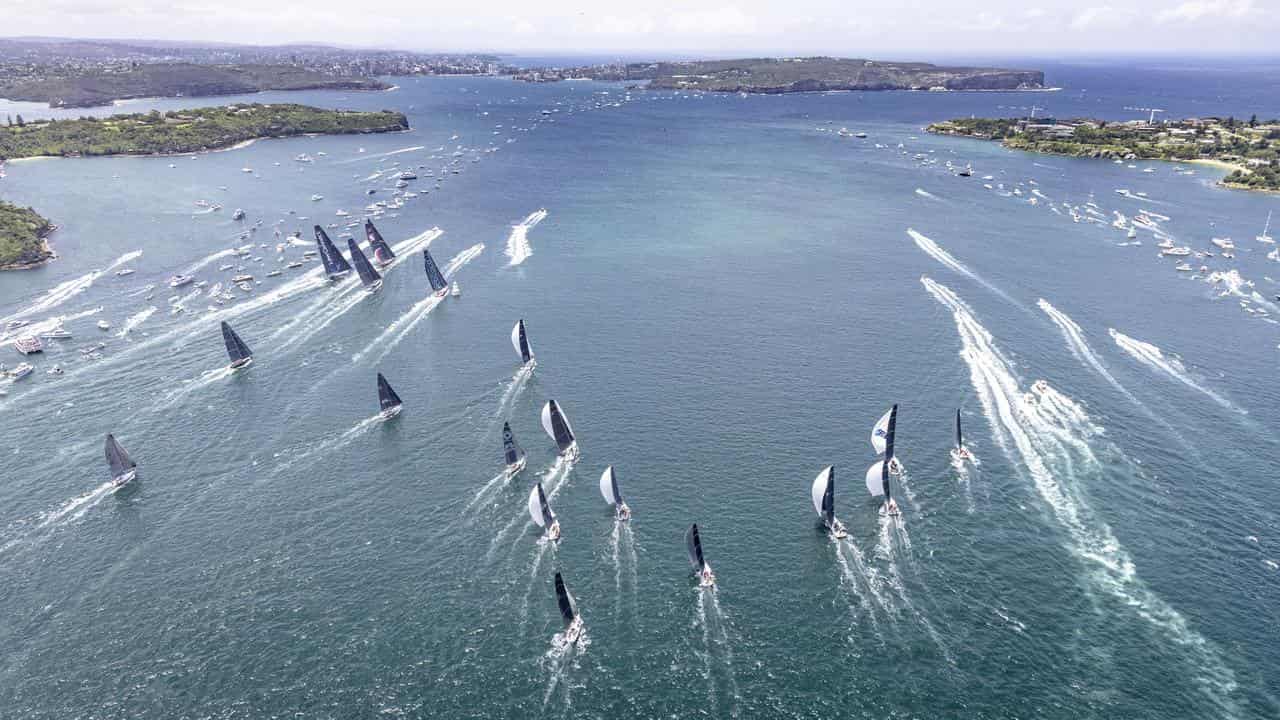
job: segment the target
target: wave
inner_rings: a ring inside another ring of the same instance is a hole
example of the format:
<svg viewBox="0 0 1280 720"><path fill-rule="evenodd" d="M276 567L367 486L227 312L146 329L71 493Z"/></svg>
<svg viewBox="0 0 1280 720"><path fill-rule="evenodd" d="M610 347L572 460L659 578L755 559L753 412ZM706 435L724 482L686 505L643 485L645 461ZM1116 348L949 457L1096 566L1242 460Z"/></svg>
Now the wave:
<svg viewBox="0 0 1280 720"><path fill-rule="evenodd" d="M961 356L970 369L970 377L998 445L1020 474L1029 479L1065 533L1067 549L1088 569L1087 580L1117 598L1122 605L1167 634L1171 641L1191 655L1187 664L1197 672L1196 680L1208 698L1229 714L1236 715L1234 674L1204 637L1190 627L1183 616L1141 582L1132 559L1104 521L1097 517L1074 485L1080 465L1098 473L1102 468L1088 442L1100 432L1077 403L1042 381L1035 383L1031 397L1024 393L1011 363L997 347L990 332L978 322L967 305L954 292L924 276L920 279L926 290L952 314L961 342Z"/></svg>
<svg viewBox="0 0 1280 720"><path fill-rule="evenodd" d="M1118 346L1141 363L1206 395L1224 407L1241 413L1245 412L1223 397L1197 383L1178 359L1166 356L1159 347L1130 337L1110 327L1109 333Z"/></svg>
<svg viewBox="0 0 1280 720"><path fill-rule="evenodd" d="M540 222L547 217L548 213L546 209L540 209L528 215L522 222L512 226L511 232L508 238L505 253L510 259L507 266L514 266L522 264L533 252L528 240L528 232Z"/></svg>
<svg viewBox="0 0 1280 720"><path fill-rule="evenodd" d="M374 349L381 346L382 351L374 361L380 361L406 337L420 321L445 299L432 293L412 306L404 313L393 321L367 346L351 356L354 363L360 362ZM484 248L484 243L479 243L460 252L451 259L442 272L446 280L450 280L458 270L480 254Z"/></svg>
<svg viewBox="0 0 1280 720"><path fill-rule="evenodd" d="M908 228L907 232L921 250L948 268L974 281L1013 304L1017 304L1014 300L999 289L982 278L938 245L935 241L912 229Z"/></svg>
<svg viewBox="0 0 1280 720"><path fill-rule="evenodd" d="M125 337L149 318L159 309L155 306L149 306L149 307L130 316L126 319L118 333L116 333L117 337Z"/></svg>
<svg viewBox="0 0 1280 720"><path fill-rule="evenodd" d="M426 146L412 146L387 152L370 154L361 154L356 157L334 162L335 165L341 165L354 163L372 159L382 158L415 151L424 150Z"/></svg>
<svg viewBox="0 0 1280 720"><path fill-rule="evenodd" d="M1132 400L1137 401L1119 382L1108 370L1084 338L1082 328L1069 317L1056 308L1046 300L1042 298L1036 303L1058 327L1067 344L1068 348L1078 361L1090 367L1116 389Z"/></svg>
<svg viewBox="0 0 1280 720"><path fill-rule="evenodd" d="M99 278L110 271L141 256L143 251L135 250L120 256L105 268L92 271L76 278L62 282L47 291L29 306L20 309L10 315L0 319L1 323L46 311L61 305L87 290Z"/></svg>
<svg viewBox="0 0 1280 720"><path fill-rule="evenodd" d="M1246 279L1239 274L1238 270L1233 269L1229 271L1216 271L1211 273L1205 278L1205 282L1215 286L1221 284L1225 289L1224 294L1229 294L1242 299L1252 301L1273 314L1280 314L1280 306L1268 300L1254 289L1254 283Z"/></svg>
<svg viewBox="0 0 1280 720"><path fill-rule="evenodd" d="M940 199L931 193L921 188L916 188L914 192L919 196L931 199Z"/></svg>

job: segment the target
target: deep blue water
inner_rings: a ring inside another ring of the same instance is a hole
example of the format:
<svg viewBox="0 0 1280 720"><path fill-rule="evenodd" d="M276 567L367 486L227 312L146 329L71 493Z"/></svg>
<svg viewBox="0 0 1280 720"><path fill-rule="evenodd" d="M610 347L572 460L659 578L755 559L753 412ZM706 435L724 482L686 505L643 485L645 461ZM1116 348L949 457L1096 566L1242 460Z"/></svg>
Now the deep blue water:
<svg viewBox="0 0 1280 720"><path fill-rule="evenodd" d="M40 270L0 276L0 318L66 319L74 339L55 342L0 403L0 704L6 717L658 717L1277 717L1280 531L1274 501L1278 271L1255 236L1277 198L1218 189L1213 168L1037 157L921 132L929 120L973 114L1141 115L1127 107L1163 107L1173 114L1280 115L1274 65L1157 66L1050 66L1054 94L853 93L755 97L631 93L607 84L526 85L502 79L402 78L390 94L304 93L130 103L135 110L254 99L406 111L414 130L400 135L287 139L191 157L12 161L0 197L34 206L61 226L53 241L62 258ZM358 219L367 204L392 198L394 173L413 166L419 195L375 220L405 257L373 297L283 268L272 233ZM872 422L898 402L902 521L887 523L863 488ZM1191 258L1218 275L1176 271L1144 228L1134 246L1110 221L1145 207L1165 217L1160 231L1201 252L1213 237L1234 237L1237 257ZM163 282L203 261L198 279L226 284L239 261L261 284L222 306ZM836 465L837 510L851 537L837 545L816 527L808 486L824 465ZM566 473L536 417L552 396L566 409L582 444L582 459ZM559 647L552 575L558 569L579 601L588 639L573 650ZM524 500L542 476L566 535L557 547L537 543ZM454 262L464 296L431 304L417 249L427 242L441 265ZM140 463L140 480L110 493L100 443L113 431ZM681 536L695 520L720 583L716 592L699 591L689 574ZM217 321L229 320L257 353L252 369L227 378ZM604 466L613 463L635 517L620 531L595 488ZM529 453L529 468L509 484L501 481L500 426L507 418ZM527 321L539 366L521 381L507 334L518 317ZM376 424L375 372L383 371L407 404L396 421ZM958 471L947 458L956 407L981 465ZM543 207L548 216L526 233L533 253L515 267L506 252L513 225ZM260 219L250 258L215 257ZM1104 222L1070 221L1092 201ZM974 178L955 178L944 162L974 166ZM224 210L195 215L202 198ZM99 360L78 349L102 341Z"/></svg>

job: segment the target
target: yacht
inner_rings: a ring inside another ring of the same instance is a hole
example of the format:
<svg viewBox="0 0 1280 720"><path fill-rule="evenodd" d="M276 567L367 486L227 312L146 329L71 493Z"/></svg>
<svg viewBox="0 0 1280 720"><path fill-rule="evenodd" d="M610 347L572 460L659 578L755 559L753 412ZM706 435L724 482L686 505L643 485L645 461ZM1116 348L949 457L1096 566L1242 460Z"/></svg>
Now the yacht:
<svg viewBox="0 0 1280 720"><path fill-rule="evenodd" d="M304 263L300 261L292 261L286 265L286 268L291 269L301 267Z"/></svg>
<svg viewBox="0 0 1280 720"><path fill-rule="evenodd" d="M40 337L44 339L69 339L73 335L60 324L51 330L40 333Z"/></svg>
<svg viewBox="0 0 1280 720"><path fill-rule="evenodd" d="M323 196L319 194L313 194L310 199L314 202L319 201L323 199Z"/></svg>
<svg viewBox="0 0 1280 720"><path fill-rule="evenodd" d="M1162 250L1162 255L1177 257L1184 257L1190 255L1191 253L1190 249L1185 247L1170 247Z"/></svg>
<svg viewBox="0 0 1280 720"><path fill-rule="evenodd" d="M134 273L134 269L130 268L122 268L115 273L116 275L121 277L130 275Z"/></svg>
<svg viewBox="0 0 1280 720"><path fill-rule="evenodd" d="M238 221L244 219L245 215L244 210L238 208L233 211L232 219Z"/></svg>
<svg viewBox="0 0 1280 720"><path fill-rule="evenodd" d="M56 376L60 376L64 374L64 372L60 366L56 365L47 371L48 375Z"/></svg>
<svg viewBox="0 0 1280 720"><path fill-rule="evenodd" d="M173 276L169 279L169 284L171 288L178 288L190 284L194 281L194 277L181 274Z"/></svg>
<svg viewBox="0 0 1280 720"><path fill-rule="evenodd" d="M1258 242L1267 243L1275 243L1274 238L1269 234L1269 230L1272 213L1269 211L1262 233L1255 238Z"/></svg>
<svg viewBox="0 0 1280 720"><path fill-rule="evenodd" d="M1233 241L1228 238L1215 238L1211 238L1211 242L1223 250L1228 251L1236 249Z"/></svg>
<svg viewBox="0 0 1280 720"><path fill-rule="evenodd" d="M34 370L34 366L29 363L23 362L16 366L11 370L6 372L13 382L24 378L31 374Z"/></svg>
<svg viewBox="0 0 1280 720"><path fill-rule="evenodd" d="M110 322L104 319L100 319L96 324L98 328L104 331L109 330L111 326Z"/></svg>
<svg viewBox="0 0 1280 720"><path fill-rule="evenodd" d="M1193 270L1192 266L1189 264L1184 262L1179 264L1175 266L1175 270L1182 272L1189 272Z"/></svg>
<svg viewBox="0 0 1280 720"><path fill-rule="evenodd" d="M241 274L232 278L232 282L236 284L249 283L254 280L253 276L249 274Z"/></svg>
<svg viewBox="0 0 1280 720"><path fill-rule="evenodd" d="M31 322L27 320L11 320L6 326L6 330L11 331L22 327L27 325Z"/></svg>
<svg viewBox="0 0 1280 720"><path fill-rule="evenodd" d="M21 354L26 355L43 352L43 344L38 337L29 335L15 339L14 344L15 349Z"/></svg>

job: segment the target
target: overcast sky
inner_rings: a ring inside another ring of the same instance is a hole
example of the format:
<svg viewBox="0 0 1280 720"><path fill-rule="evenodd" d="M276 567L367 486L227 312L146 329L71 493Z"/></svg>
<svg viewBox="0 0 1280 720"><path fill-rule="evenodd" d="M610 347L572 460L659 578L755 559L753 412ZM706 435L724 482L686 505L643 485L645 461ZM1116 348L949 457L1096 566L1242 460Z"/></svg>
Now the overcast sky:
<svg viewBox="0 0 1280 720"><path fill-rule="evenodd" d="M421 50L476 50L526 53L663 54L818 53L903 60L908 55L1010 55L1163 53L1280 54L1280 0L985 0L981 3L928 0L853 2L846 0L713 0L683 3L624 2L620 0L379 0L370 3L347 0L0 0L0 34L200 40L266 44L308 41Z"/></svg>

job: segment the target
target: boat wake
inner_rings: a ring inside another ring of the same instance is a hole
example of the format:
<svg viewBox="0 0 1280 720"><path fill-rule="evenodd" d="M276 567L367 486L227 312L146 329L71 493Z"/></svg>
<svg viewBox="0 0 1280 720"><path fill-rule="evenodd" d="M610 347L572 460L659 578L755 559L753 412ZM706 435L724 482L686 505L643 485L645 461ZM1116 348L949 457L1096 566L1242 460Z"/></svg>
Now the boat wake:
<svg viewBox="0 0 1280 720"><path fill-rule="evenodd" d="M879 624L871 602L875 602L882 612L887 612L888 606L887 601L883 594L882 584L877 571L866 563L864 556L851 539L834 540L837 562L841 577L841 584L845 590L853 596L872 623L877 629Z"/></svg>
<svg viewBox="0 0 1280 720"><path fill-rule="evenodd" d="M1245 411L1237 407L1225 398L1197 383L1178 359L1164 355L1161 349L1152 344L1137 340L1110 328L1109 333L1119 347L1141 363L1207 396L1226 408L1243 414Z"/></svg>
<svg viewBox="0 0 1280 720"><path fill-rule="evenodd" d="M1077 360L1091 368L1118 391L1135 403L1142 405L1137 400L1106 368L1084 338L1082 328L1069 317L1056 308L1042 297L1037 303L1038 307L1047 314L1061 332L1068 347Z"/></svg>
<svg viewBox="0 0 1280 720"><path fill-rule="evenodd" d="M1280 306L1268 300L1253 288L1253 282L1246 280L1235 269L1224 272L1219 271L1210 273L1205 279L1207 283L1216 286L1220 283L1225 289L1224 294L1229 294L1241 299L1247 300L1257 304L1271 314L1280 315Z"/></svg>
<svg viewBox="0 0 1280 720"><path fill-rule="evenodd" d="M37 335L54 330L62 326L67 322L92 316L101 312L104 308L100 306L79 312L51 317L38 321L31 322L12 332L0 331L0 346L18 337L29 335Z"/></svg>
<svg viewBox="0 0 1280 720"><path fill-rule="evenodd" d="M351 358L354 363L359 363L373 350L381 345L381 351L374 362L382 361L412 330L415 326L444 299L432 294L417 303L386 327L368 346L356 353ZM446 280L451 280L455 273L483 251L485 244L479 243L460 252L451 259L442 272Z"/></svg>
<svg viewBox="0 0 1280 720"><path fill-rule="evenodd" d="M530 362L522 365L507 384L499 401L498 408L495 413L498 418L505 415L507 409L520 397L530 378L536 365L536 360L531 360Z"/></svg>
<svg viewBox="0 0 1280 720"><path fill-rule="evenodd" d="M1018 305L1015 301L998 288L983 279L928 237L910 228L906 231L921 250L948 268L974 281L1013 304Z"/></svg>
<svg viewBox="0 0 1280 720"><path fill-rule="evenodd" d="M615 574L615 613L621 617L625 580L629 586L633 600L638 587L637 565L638 563L634 537L630 523L615 519L613 528L610 535L609 551Z"/></svg>
<svg viewBox="0 0 1280 720"><path fill-rule="evenodd" d="M57 509L40 515L36 523L27 532L0 545L0 556L30 538L36 533L77 521L103 500L120 488L108 481L88 492L65 502Z"/></svg>
<svg viewBox="0 0 1280 720"><path fill-rule="evenodd" d="M230 377L234 371L228 365L215 369L206 371L196 378L188 381L170 391L159 405L159 409L166 408L195 391Z"/></svg>
<svg viewBox="0 0 1280 720"><path fill-rule="evenodd" d="M155 306L151 306L132 315L125 320L120 330L116 335L118 337L125 337L149 318L159 309Z"/></svg>
<svg viewBox="0 0 1280 720"><path fill-rule="evenodd" d="M426 146L412 146L382 153L362 154L356 157L334 162L333 165L343 165L372 159L383 158L416 151L424 150Z"/></svg>
<svg viewBox="0 0 1280 720"><path fill-rule="evenodd" d="M976 513L976 508L972 493L972 488L970 464L976 468L981 463L970 447L971 460L967 461L962 458L952 455L951 460L951 465L961 489L966 505L966 513L971 514Z"/></svg>
<svg viewBox="0 0 1280 720"><path fill-rule="evenodd" d="M532 253L532 249L529 243L527 235L530 230L547 217L548 213L545 209L540 209L528 215L522 222L512 226L511 232L508 238L505 253L510 259L507 266L517 266L524 262Z"/></svg>
<svg viewBox="0 0 1280 720"><path fill-rule="evenodd" d="M273 470L271 474L277 474L309 458L316 457L332 457L332 452L345 446L365 435L372 428L379 425L384 421L379 413L362 419L350 427L340 435L333 437L328 437L320 441L306 444L300 453L284 458ZM274 457L279 458L289 453L288 449L275 453Z"/></svg>
<svg viewBox="0 0 1280 720"><path fill-rule="evenodd" d="M920 196L923 197L936 200L940 198L921 188L916 188L915 193Z"/></svg>
<svg viewBox="0 0 1280 720"><path fill-rule="evenodd" d="M241 252L247 251L252 249L253 245L249 244L238 248L229 248L218 251L198 260L182 271L182 275L193 275L198 271L220 259L235 255Z"/></svg>
<svg viewBox="0 0 1280 720"><path fill-rule="evenodd" d="M577 667L577 661L590 645L590 639L584 626L576 642L572 643L568 642L563 631L556 633L551 640L551 646L542 657L540 663L547 675L547 682L544 692L543 705L545 709L558 688L563 688L562 704L567 710L571 705L571 692L573 688L569 675L570 671Z"/></svg>
<svg viewBox="0 0 1280 720"><path fill-rule="evenodd" d="M542 474L539 478L543 485L548 501L553 500L556 495L567 483L566 481L575 463L562 456L557 456L556 460ZM486 559L491 559L496 550L517 527L521 527L521 536L534 525L523 505L512 519L493 537Z"/></svg>
<svg viewBox="0 0 1280 720"><path fill-rule="evenodd" d="M707 685L707 700L712 718L719 716L720 696L725 696L728 704L728 716L735 717L739 716L738 708L741 698L734 674L732 649L727 630L727 620L718 602L716 588L698 588L694 629L699 630L702 643L701 649L695 649L695 653L703 660L703 675Z"/></svg>
<svg viewBox="0 0 1280 720"><path fill-rule="evenodd" d="M32 304L0 319L0 325L16 319L46 311L61 305L90 288L96 280L108 272L141 256L143 252L136 250L122 255L105 268L93 271L79 277L62 282L49 290Z"/></svg>
<svg viewBox="0 0 1280 720"><path fill-rule="evenodd" d="M1236 714L1234 674L1207 640L1189 627L1187 620L1139 579L1133 561L1105 522L1096 516L1074 483L1086 469L1099 473L1102 469L1088 442L1100 432L1077 403L1040 381L1032 399L1025 395L1011 363L997 347L991 334L977 321L967 305L949 289L923 276L921 283L938 302L952 313L961 341L961 356L970 369L970 378L999 446L1020 474L1029 479L1065 533L1066 548L1087 569L1086 579L1117 599L1121 607L1130 609L1191 655L1187 662L1202 690L1213 703L1232 716Z"/></svg>

